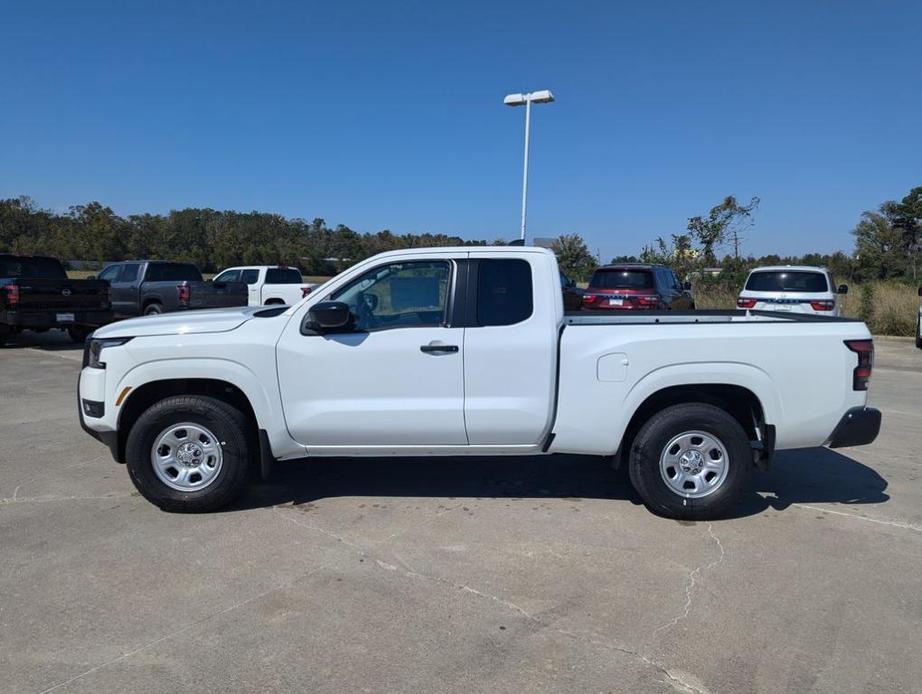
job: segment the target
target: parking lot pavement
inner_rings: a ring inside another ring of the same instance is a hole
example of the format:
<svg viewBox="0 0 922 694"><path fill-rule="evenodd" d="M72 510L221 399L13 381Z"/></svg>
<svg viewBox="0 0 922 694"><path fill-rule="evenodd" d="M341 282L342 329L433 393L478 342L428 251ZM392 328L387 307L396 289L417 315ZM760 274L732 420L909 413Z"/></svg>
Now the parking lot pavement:
<svg viewBox="0 0 922 694"><path fill-rule="evenodd" d="M655 517L640 506L621 476L594 459L567 457L532 459L335 461L280 465L271 483L256 486L239 506L227 512L196 516L164 514L135 494L124 468L112 462L106 449L79 431L73 398L81 353L55 335L34 336L0 352L0 692L341 691L857 692L918 691L922 677L922 490L918 451L922 449L922 353L906 342L879 342L871 400L885 412L881 438L868 448L790 452L780 455L772 471L755 476L755 488L732 519L710 523L680 523Z"/></svg>

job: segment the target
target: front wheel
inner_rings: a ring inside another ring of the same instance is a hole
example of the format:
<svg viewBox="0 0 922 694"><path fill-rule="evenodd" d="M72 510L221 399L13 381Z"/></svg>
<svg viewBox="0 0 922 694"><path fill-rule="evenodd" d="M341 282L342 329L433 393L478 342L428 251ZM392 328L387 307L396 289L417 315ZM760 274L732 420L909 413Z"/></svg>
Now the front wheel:
<svg viewBox="0 0 922 694"><path fill-rule="evenodd" d="M648 508L659 515L676 519L710 520L725 515L748 487L753 461L749 438L737 420L724 410L706 403L686 403L669 407L655 414L643 425L634 439L630 454L629 471L632 484Z"/></svg>
<svg viewBox="0 0 922 694"><path fill-rule="evenodd" d="M225 402L207 396L172 396L154 404L139 417L128 436L125 453L127 467L133 484L144 497L165 511L190 513L212 511L228 505L243 491L256 449L250 432L252 428L245 415Z"/></svg>

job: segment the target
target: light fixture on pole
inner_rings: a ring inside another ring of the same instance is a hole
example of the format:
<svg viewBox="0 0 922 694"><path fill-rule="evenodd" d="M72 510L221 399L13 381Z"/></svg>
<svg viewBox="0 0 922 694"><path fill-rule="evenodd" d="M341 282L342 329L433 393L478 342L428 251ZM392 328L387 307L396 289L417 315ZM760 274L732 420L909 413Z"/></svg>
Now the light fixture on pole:
<svg viewBox="0 0 922 694"><path fill-rule="evenodd" d="M554 97L550 90L541 90L536 92L508 94L504 99L504 104L508 106L518 106L525 105L526 109L525 128L525 140L523 174L523 182L520 237L520 241L524 243L526 228L528 171L531 103L549 103L554 101Z"/></svg>

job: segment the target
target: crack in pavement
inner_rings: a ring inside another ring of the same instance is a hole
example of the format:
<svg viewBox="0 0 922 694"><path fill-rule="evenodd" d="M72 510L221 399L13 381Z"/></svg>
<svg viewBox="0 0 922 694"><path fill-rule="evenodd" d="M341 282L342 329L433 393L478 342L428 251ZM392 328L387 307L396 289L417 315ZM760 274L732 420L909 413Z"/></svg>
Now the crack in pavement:
<svg viewBox="0 0 922 694"><path fill-rule="evenodd" d="M687 576L685 587L686 600L681 613L671 620L656 628L651 636L651 642L658 632L677 625L679 621L687 619L691 610L693 599L693 593L697 580L701 573L715 568L725 560L726 553L720 539L713 531L712 523L708 521L707 526L708 534L716 543L720 551L719 557L706 565L700 565L694 568Z"/></svg>
<svg viewBox="0 0 922 694"><path fill-rule="evenodd" d="M612 642L606 638L590 633L583 633L562 629L537 616L515 603L465 584L444 577L421 573L407 568L403 568L374 556L365 549L337 534L314 525L301 522L284 511L290 507L278 506L273 508L282 512L286 518L296 525L332 538L356 551L363 558L373 559L377 568L408 578L427 581L460 590L477 598L493 602L519 615L535 625L571 639L597 647L627 655L654 669L666 678L666 683L681 694L710 694L709 690L697 683L689 681L687 674L670 669L650 656L643 653ZM723 549L719 539L709 528L709 532L721 548L721 558L707 567L718 564L723 558Z"/></svg>

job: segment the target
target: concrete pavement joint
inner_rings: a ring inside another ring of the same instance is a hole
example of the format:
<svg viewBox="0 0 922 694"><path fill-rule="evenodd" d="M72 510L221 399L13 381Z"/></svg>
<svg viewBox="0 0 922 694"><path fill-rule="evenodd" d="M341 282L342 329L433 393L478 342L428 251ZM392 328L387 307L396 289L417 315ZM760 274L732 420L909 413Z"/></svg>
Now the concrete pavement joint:
<svg viewBox="0 0 922 694"><path fill-rule="evenodd" d="M792 503L791 505L799 508L853 518L858 520L910 530L917 532L922 532L922 526L908 522L885 520L857 514L844 512L800 503Z"/></svg>

